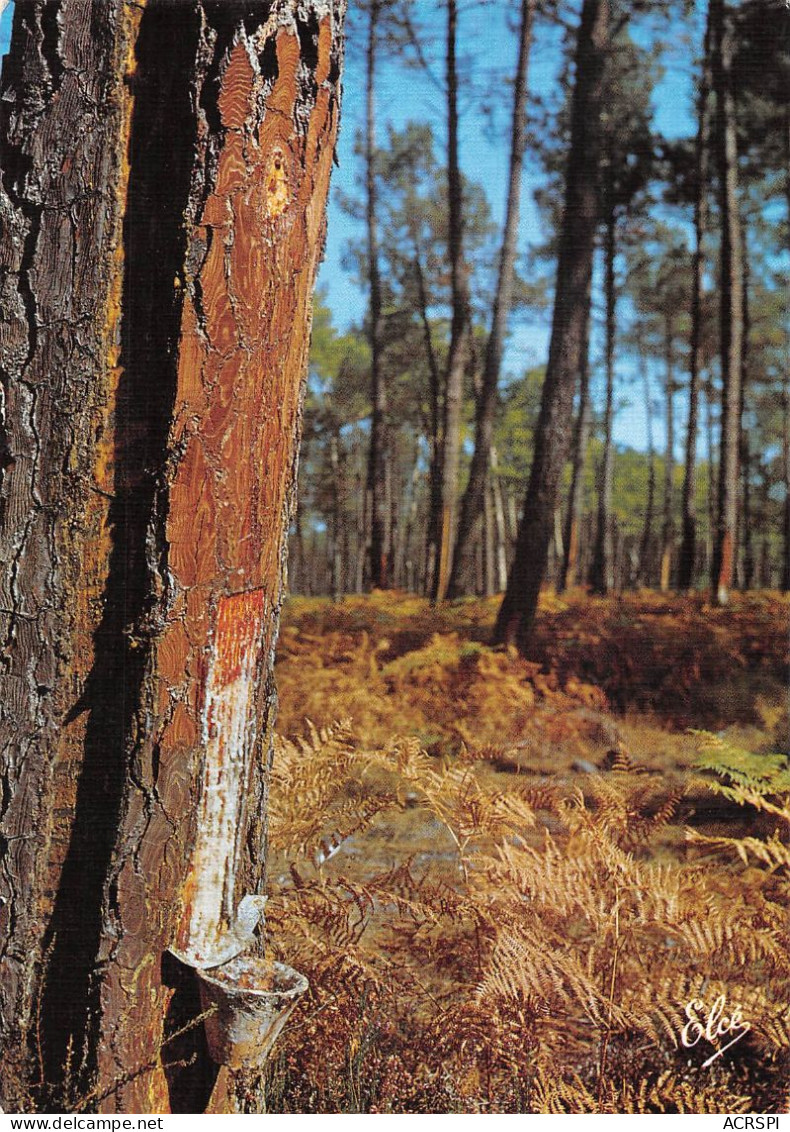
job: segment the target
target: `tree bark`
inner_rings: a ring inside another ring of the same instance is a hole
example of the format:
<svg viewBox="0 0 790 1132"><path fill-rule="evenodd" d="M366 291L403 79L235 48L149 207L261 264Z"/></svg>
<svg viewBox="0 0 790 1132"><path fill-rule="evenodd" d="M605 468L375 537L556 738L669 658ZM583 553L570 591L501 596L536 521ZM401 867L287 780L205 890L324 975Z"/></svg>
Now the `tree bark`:
<svg viewBox="0 0 790 1132"><path fill-rule="evenodd" d="M664 470L663 516L661 538L661 552L659 582L661 593L667 593L670 587L672 551L674 536L674 406L673 402L674 386L673 331L671 316L667 316L665 326L665 367L666 444Z"/></svg>
<svg viewBox="0 0 790 1132"><path fill-rule="evenodd" d="M496 575L495 592L504 592L507 581L507 533L505 511L502 487L498 471L498 458L496 449L492 445L490 453L490 470L492 485L496 535Z"/></svg>
<svg viewBox="0 0 790 1132"><path fill-rule="evenodd" d="M444 601L449 584L456 517L461 439L460 434L463 399L463 385L471 348L471 325L469 287L463 249L464 214L462 180L459 161L458 134L458 80L456 55L457 41L457 0L448 0L446 71L448 125L448 244L451 278L452 310L450 343L446 370L441 469L442 496L440 514L433 516L437 532L434 540L438 550L432 595L435 601Z"/></svg>
<svg viewBox="0 0 790 1132"><path fill-rule="evenodd" d="M606 342L605 349L606 388L604 418L604 443L598 482L598 507L596 537L590 581L593 592L604 596L611 591L613 583L612 499L613 491L613 455L614 391L614 359L616 324L616 285L615 268L616 246L616 216L611 210L606 222L605 249Z"/></svg>
<svg viewBox="0 0 790 1132"><path fill-rule="evenodd" d="M695 155L694 243L692 271L691 320L689 366L689 402L685 452L684 479L682 493L682 537L678 563L678 589L687 591L693 583L696 554L697 519L696 514L696 485L697 434L699 427L700 378L702 365L702 302L704 286L704 240L708 222L707 194L709 161L708 154L711 31L709 8L703 51L703 59L698 100L698 127Z"/></svg>
<svg viewBox="0 0 790 1132"><path fill-rule="evenodd" d="M749 361L750 313L749 293L750 289L748 248L746 236L746 224L742 223L741 231L742 241L743 338L741 356L740 397L739 423L741 479L740 538L743 556L739 580L741 589L749 590L753 583L755 568L754 546L752 524L752 510L751 455L748 429L745 427L746 397L748 387Z"/></svg>
<svg viewBox="0 0 790 1132"><path fill-rule="evenodd" d="M332 476L332 527L331 550L331 589L333 601L337 602L342 598L344 588L341 534L343 525L342 504L343 494L341 484L340 457L340 440L338 427L333 423L330 439L330 464Z"/></svg>
<svg viewBox="0 0 790 1132"><path fill-rule="evenodd" d="M382 323L382 300L378 245L378 198L375 162L376 140L375 85L378 22L381 9L380 0L370 0L368 40L366 58L366 131L365 135L367 243L370 298L368 333L371 353L371 392L372 414L367 486L370 518L370 582L374 588L387 588L391 564L391 512L388 486L388 463L389 435L387 416L387 392L381 357Z"/></svg>
<svg viewBox="0 0 790 1132"><path fill-rule="evenodd" d="M442 428L441 377L434 347L428 313L428 301L419 245L415 239L414 254L414 263L417 292L430 384L430 452L428 518L426 530L424 565L426 578L430 580L435 577L439 552L440 520L442 501Z"/></svg>
<svg viewBox="0 0 790 1132"><path fill-rule="evenodd" d="M473 547L481 514L492 444L498 385L507 326L511 307L518 239L523 166L526 135L526 112L528 77L528 65L536 0L522 0L518 59L514 86L509 178L505 221L498 273L480 392L476 405L475 439L469 479L461 504L453 565L448 589L449 597L459 597L468 586Z"/></svg>
<svg viewBox="0 0 790 1132"><path fill-rule="evenodd" d="M717 532L713 558L712 589L714 600L721 604L727 603L733 577L736 542L739 443L740 437L740 389L743 334L742 253L737 185L737 150L734 94L731 69L732 39L724 0L710 0L712 49L712 77L716 100L716 136L721 234L720 259L720 314L722 393L721 451L719 469Z"/></svg>
<svg viewBox="0 0 790 1132"><path fill-rule="evenodd" d="M655 448L653 436L652 414L650 382L646 355L639 331L637 328L637 353L642 374L646 416L648 473L647 497L638 557L637 582L640 586L650 584L650 570L652 546L652 530L655 506L656 471L655 466Z"/></svg>
<svg viewBox="0 0 790 1132"><path fill-rule="evenodd" d="M213 0L42 4L17 0L9 61L3 71L0 265L7 324L0 345L6 432L0 500L0 558L11 566L0 578L0 771L4 785L0 827L6 845L0 875L0 1040L4 1053L2 1107L168 1112L177 1091L206 1094L211 1073L199 1062L188 1085L165 1070L164 1035L194 988L192 974L164 955L169 946L232 930L238 900L262 885L267 770L273 713L272 656L283 589L285 539L291 506L314 277L323 241L323 218L338 118L343 2L224 4ZM210 770L224 787L238 783L232 837L217 905L197 901L204 858L227 828L213 819L206 784ZM229 749L233 729L244 736L243 750Z"/></svg>
<svg viewBox="0 0 790 1132"><path fill-rule="evenodd" d="M573 436L573 464L563 543L563 558L556 591L561 592L577 584L579 573L580 528L584 498L584 469L591 424L591 405L589 385L590 298L588 291L584 341L579 372L579 408Z"/></svg>
<svg viewBox="0 0 790 1132"><path fill-rule="evenodd" d="M784 505L782 509L782 518L783 534L781 588L784 593L790 592L790 380L785 376L782 388L782 479L784 483Z"/></svg>
<svg viewBox="0 0 790 1132"><path fill-rule="evenodd" d="M597 176L602 91L608 33L609 0L583 0L576 54L576 74L571 113L571 144L566 177L565 202L560 241L551 342L539 417L535 434L535 450L513 564L495 629L496 640L516 644L522 651L527 648L545 568L561 474L567 454L574 390L584 346L587 299L599 211Z"/></svg>

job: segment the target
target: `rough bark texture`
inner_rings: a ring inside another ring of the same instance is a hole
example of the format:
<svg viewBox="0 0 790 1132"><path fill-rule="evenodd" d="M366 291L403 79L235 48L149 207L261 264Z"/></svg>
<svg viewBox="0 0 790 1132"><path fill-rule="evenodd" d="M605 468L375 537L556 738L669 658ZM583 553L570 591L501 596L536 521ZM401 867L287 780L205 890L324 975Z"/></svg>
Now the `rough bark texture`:
<svg viewBox="0 0 790 1132"><path fill-rule="evenodd" d="M539 417L535 434L535 450L513 564L495 630L496 639L526 649L545 570L561 474L567 456L574 391L584 346L588 288L591 274L596 227L599 215L597 177L601 105L609 11L608 0L585 0L582 10L576 54L576 77L572 104L570 152L567 171L551 341Z"/></svg>
<svg viewBox="0 0 790 1132"><path fill-rule="evenodd" d="M337 125L343 4L201 0L186 3L67 0L57 5L19 1L16 7L10 62L3 73L2 300L9 315L0 349L5 406L0 556L11 568L2 572L3 661L0 671L3 855L0 876L0 1040L18 1056L3 1081L5 1107L19 1105L24 1091L41 1105L157 1112L191 1103L208 1083L179 1080L162 1068L164 1035L193 989L191 974L164 955L181 925L181 946L194 929L194 894L208 781L242 779L218 930L230 925L240 896L258 890L262 881L266 778L273 700L271 665L284 579L284 537L291 506L313 280L323 240L323 217Z"/></svg>
<svg viewBox="0 0 790 1132"><path fill-rule="evenodd" d="M704 284L704 239L708 222L707 194L710 73L710 8L703 51L703 61L698 101L698 127L695 155L694 248L692 269L691 320L689 356L689 404L685 451L684 479L682 493L682 536L678 564L678 589L685 591L692 586L696 557L697 528L696 505L696 465L702 359L702 303Z"/></svg>
<svg viewBox="0 0 790 1132"><path fill-rule="evenodd" d="M721 235L720 256L720 312L722 395L721 453L719 471L717 528L712 571L712 588L714 599L721 604L726 603L733 580L736 540L739 448L741 399L740 390L743 333L742 250L737 185L737 152L734 95L731 70L732 36L724 0L710 0L712 52L712 78L716 99L716 137Z"/></svg>
<svg viewBox="0 0 790 1132"><path fill-rule="evenodd" d="M481 388L476 404L475 441L468 483L461 504L455 550L448 590L449 597L459 597L469 586L474 544L478 531L488 473L500 370L512 299L518 238L523 165L526 135L526 112L529 58L536 0L521 0L519 49L514 87L508 193L498 274L484 364Z"/></svg>

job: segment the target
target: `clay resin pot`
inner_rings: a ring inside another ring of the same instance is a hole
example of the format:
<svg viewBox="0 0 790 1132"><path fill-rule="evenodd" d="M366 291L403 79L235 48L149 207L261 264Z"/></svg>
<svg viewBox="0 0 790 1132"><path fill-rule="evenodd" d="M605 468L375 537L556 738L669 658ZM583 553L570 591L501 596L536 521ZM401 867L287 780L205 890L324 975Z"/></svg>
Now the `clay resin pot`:
<svg viewBox="0 0 790 1132"><path fill-rule="evenodd" d="M296 1004L309 985L306 978L286 965L249 955L240 955L217 967L198 971L202 1009L209 1014L205 1019L205 1028L210 1055L216 1063L234 1068L253 1068L262 1065Z"/></svg>

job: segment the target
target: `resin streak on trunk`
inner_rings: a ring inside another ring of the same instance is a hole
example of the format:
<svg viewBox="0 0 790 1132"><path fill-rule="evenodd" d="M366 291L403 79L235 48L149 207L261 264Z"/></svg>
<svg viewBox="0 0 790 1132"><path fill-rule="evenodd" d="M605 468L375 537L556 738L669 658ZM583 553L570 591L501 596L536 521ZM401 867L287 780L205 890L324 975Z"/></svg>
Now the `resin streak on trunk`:
<svg viewBox="0 0 790 1132"><path fill-rule="evenodd" d="M338 122L344 0L235 4L211 0L42 4L17 0L11 58L3 73L0 285L7 318L0 341L3 418L0 426L0 832L8 843L0 867L0 1031L4 1051L17 1050L14 1072L4 1063L3 1106L14 1109L13 1082L39 1089L46 1110L83 1104L129 1112L167 1112L171 1099L162 1065L165 1021L178 980L163 977L163 956L179 936L220 934L231 924L239 899L262 885L266 773L274 696L270 674L285 572L285 534L291 510L313 283L323 241L324 213Z"/></svg>
<svg viewBox="0 0 790 1132"><path fill-rule="evenodd" d="M171 452L167 522L169 606L152 668L156 685L156 787L161 805L143 840L153 865L183 853L183 841L172 833L170 811L184 813L181 793L186 787L200 803L195 845L183 880L181 926L174 939L180 952L209 947L230 927L240 897L261 884L266 765L273 695L268 685L284 581L284 536L290 516L303 380L306 369L311 294L323 237L324 212L337 126L337 102L329 79L333 38L328 12L317 27L316 97L304 130L298 128L304 99L300 45L295 19L275 27L276 77L262 105L264 43L253 43L240 31L222 73L218 103L222 129L214 182L193 230L186 259L199 267L186 277ZM122 973L132 971L137 994L162 994L158 968L141 966L140 940L146 937L132 925L122 934L107 986L108 1001L126 1001L133 1011L132 985ZM135 909L147 907L151 877L131 858L117 877L122 904ZM228 643L239 649L237 676L228 680ZM260 851L245 863L241 848L250 844ZM161 946L169 944L167 920L162 923Z"/></svg>

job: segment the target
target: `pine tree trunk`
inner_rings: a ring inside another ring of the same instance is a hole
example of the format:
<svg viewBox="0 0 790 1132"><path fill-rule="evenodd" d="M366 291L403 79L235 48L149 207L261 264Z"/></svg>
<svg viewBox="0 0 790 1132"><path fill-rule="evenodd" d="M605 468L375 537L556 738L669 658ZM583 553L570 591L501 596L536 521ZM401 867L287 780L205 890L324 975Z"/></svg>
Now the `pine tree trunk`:
<svg viewBox="0 0 790 1132"><path fill-rule="evenodd" d="M505 511L502 486L498 472L498 458L496 449L492 446L490 454L490 466L492 483L496 536L496 573L495 592L503 592L507 582L507 536Z"/></svg>
<svg viewBox="0 0 790 1132"><path fill-rule="evenodd" d="M646 414L648 474L647 495L638 558L637 581L639 585L649 585L651 580L652 531L655 508L656 471L655 464L655 448L653 436L650 382L646 356L640 340L637 347L640 369L642 374Z"/></svg>
<svg viewBox="0 0 790 1132"><path fill-rule="evenodd" d="M700 377L702 365L702 303L704 284L704 240L708 222L707 194L708 188L708 154L710 71L710 13L709 9L703 52L703 60L698 102L698 128L695 157L694 240L692 271L691 317L689 364L689 403L685 453L684 479L682 493L682 538L678 563L678 588L684 592L691 587L694 576L697 534L696 501L696 465L699 418Z"/></svg>
<svg viewBox="0 0 790 1132"><path fill-rule="evenodd" d="M342 520L342 511L341 507L342 497L340 462L340 445L339 432L333 425L333 430L330 440L330 465L332 473L332 528L331 551L331 587L332 597L335 602L339 601L343 595L343 565L341 540Z"/></svg>
<svg viewBox="0 0 790 1132"><path fill-rule="evenodd" d="M374 588L388 587L391 564L391 515L388 478L388 456L389 442L387 414L388 398L381 357L382 321L382 304L378 244L378 198L375 163L376 139L375 88L378 20L381 8L379 0L371 0L369 8L369 30L366 61L366 131L365 136L367 244L370 302L368 331L371 354L371 391L372 413L367 485L370 521L370 581Z"/></svg>
<svg viewBox="0 0 790 1132"><path fill-rule="evenodd" d="M708 459L708 471L706 487L706 504L708 521L706 543L706 566L708 571L712 572L715 533L716 527L717 487L718 478L715 457L716 451L714 421L714 407L713 402L715 391L712 381L707 385L705 402L706 408L705 419L707 455Z"/></svg>
<svg viewBox="0 0 790 1132"><path fill-rule="evenodd" d="M2 833L6 846L0 885L0 1032L3 1106L167 1112L174 1098L163 1065L163 1035L194 986L194 975L164 954L172 944L229 930L240 898L262 885L267 766L273 712L272 653L284 583L284 547L291 506L313 281L323 241L323 217L338 118L343 3L285 3L269 21L270 4L225 5L213 0L42 4L18 0L2 95L1 272L7 324L0 346L6 433L0 500L0 558L12 566L0 576ZM214 820L203 779L210 769L236 793L232 850L221 862L223 892L212 906L200 869L226 828ZM178 1088L206 1095L211 1075ZM245 735L243 750L230 750L228 728ZM216 723L207 740L206 711Z"/></svg>
<svg viewBox="0 0 790 1132"><path fill-rule="evenodd" d="M432 338L428 309L428 302L419 244L415 238L414 255L414 265L418 299L429 377L430 403L430 451L428 517L426 532L424 566L427 579L434 578L439 553L438 540L441 527L442 487L442 426L441 377Z"/></svg>
<svg viewBox="0 0 790 1132"><path fill-rule="evenodd" d="M546 566L560 478L566 461L576 379L582 360L587 303L599 210L598 173L600 121L604 65L608 40L609 0L584 0L576 53L576 78L570 122L570 148L566 181L564 215L560 235L557 282L548 361L535 437L535 448L513 563L495 629L496 641L516 644L521 651L527 648Z"/></svg>
<svg viewBox="0 0 790 1132"><path fill-rule="evenodd" d="M610 211L606 226L605 251L606 337L606 393L604 417L604 443L598 482L598 508L596 537L590 581L593 592L603 595L609 594L613 584L612 506L613 482L614 361L616 318L616 290L615 267L616 243L616 221L614 213Z"/></svg>
<svg viewBox="0 0 790 1132"><path fill-rule="evenodd" d="M737 149L734 96L731 68L732 33L728 23L725 0L710 0L712 43L712 77L716 100L716 136L721 234L720 265L720 314L722 389L721 451L719 468L718 515L712 574L713 598L720 604L726 604L733 580L736 534L741 401L740 390L743 331L742 253L737 185Z"/></svg>
<svg viewBox="0 0 790 1132"><path fill-rule="evenodd" d="M743 337L741 360L739 425L740 445L739 450L741 470L740 540L742 547L742 568L739 575L740 588L749 590L753 584L755 565L752 524L751 465L751 455L748 430L745 426L746 398L748 387L750 316L749 291L749 263L745 224L741 228L742 241Z"/></svg>
<svg viewBox="0 0 790 1132"><path fill-rule="evenodd" d="M514 560L495 630L496 639L526 650L543 580L561 475L566 460L575 385L584 347L587 298L599 211L597 177L602 89L608 34L609 0L583 0L576 55L576 73L571 116L571 144L566 177L565 202L560 241L551 342L535 439L535 449Z"/></svg>
<svg viewBox="0 0 790 1132"><path fill-rule="evenodd" d="M674 385L673 331L671 317L667 317L665 328L665 362L666 366L665 381L666 437L664 474L663 516L661 538L661 552L659 582L661 592L666 593L670 589L672 552L674 539L674 407L673 401Z"/></svg>
<svg viewBox="0 0 790 1132"><path fill-rule="evenodd" d="M785 378L782 394L782 468L785 493L783 511L783 549L781 579L780 585L783 592L790 592L790 382Z"/></svg>
<svg viewBox="0 0 790 1132"><path fill-rule="evenodd" d="M585 325L584 344L581 359L579 378L579 408L574 432L572 473L564 536L563 557L557 588L559 593L577 584L579 573L580 528L584 497L584 470L591 423L591 406L589 380L590 296L588 292L587 303L588 312Z"/></svg>
<svg viewBox="0 0 790 1132"><path fill-rule="evenodd" d="M506 213L496 290L493 303L491 327L487 343L481 388L476 407L475 440L468 484L461 504L453 566L448 588L449 597L458 597L468 588L471 551L479 523L488 471L497 398L497 390L508 320L511 306L518 238L523 164L527 123L526 114L528 67L536 0L522 0L519 49L514 89L509 180Z"/></svg>
<svg viewBox="0 0 790 1132"><path fill-rule="evenodd" d="M448 0L446 74L448 117L448 243L451 279L452 305L451 332L446 374L441 469L442 498L438 529L433 539L438 551L432 597L441 602L446 596L450 578L455 531L461 444L460 432L463 403L463 385L471 348L470 302L467 273L463 249L464 214L462 180L459 162L458 133L458 82L456 52L457 44L457 0Z"/></svg>

